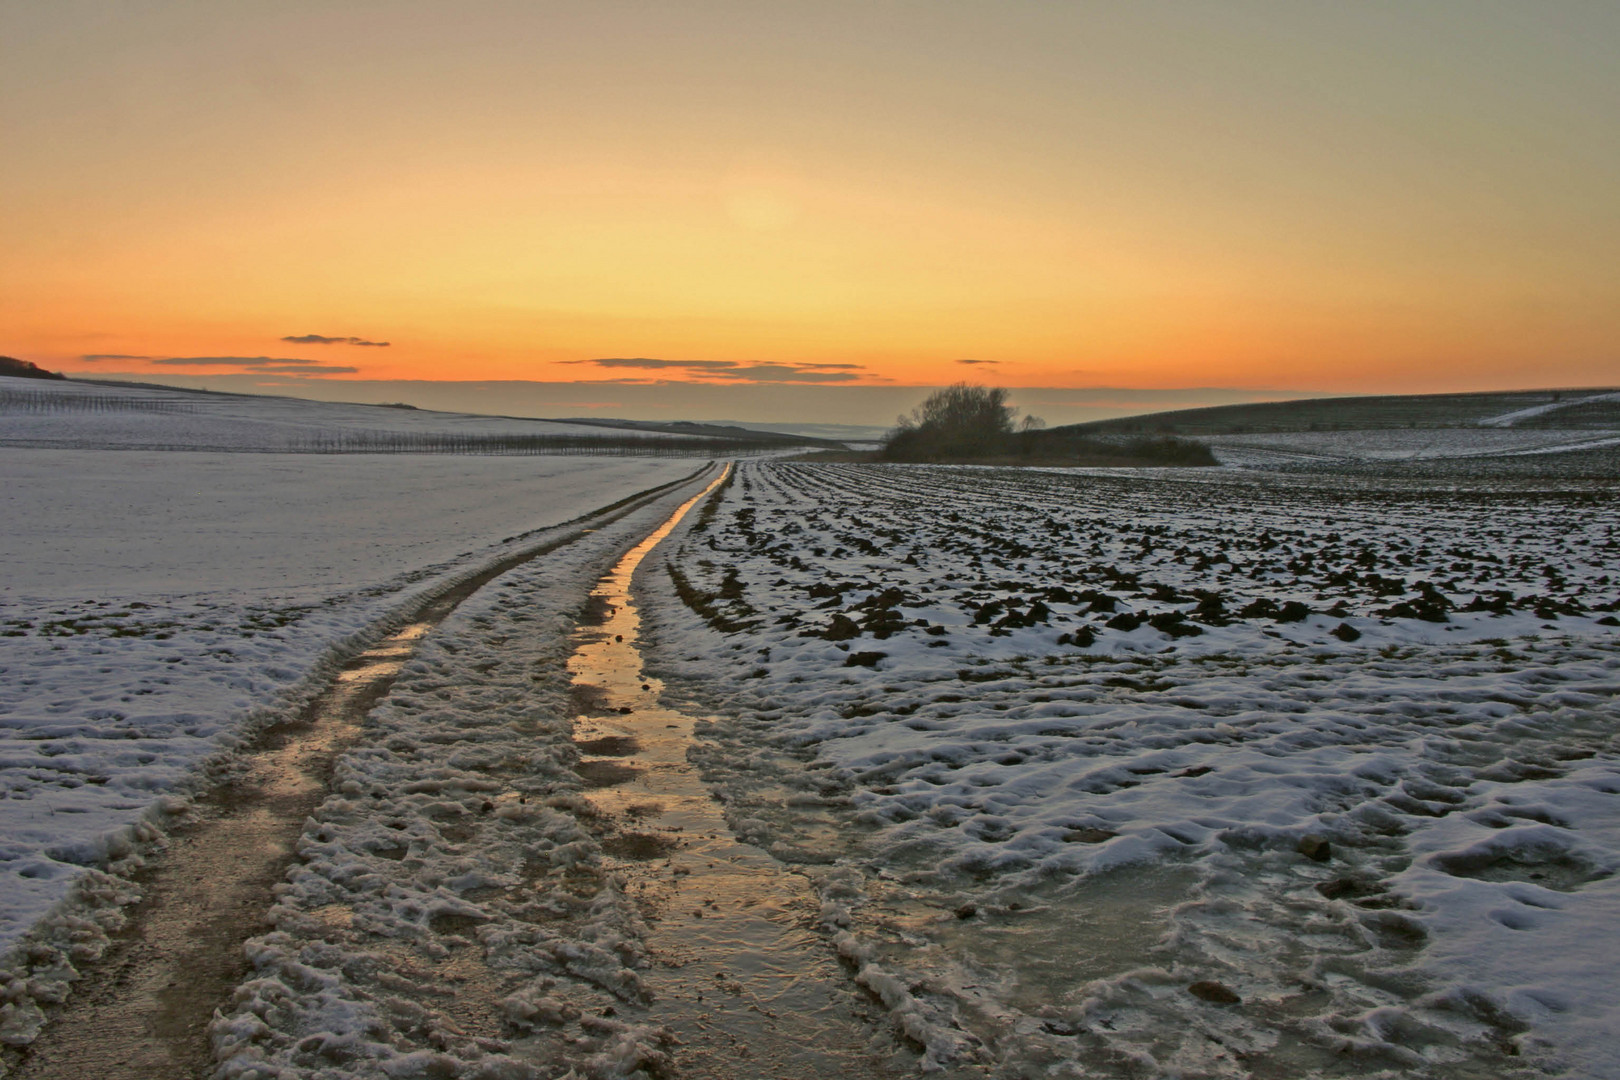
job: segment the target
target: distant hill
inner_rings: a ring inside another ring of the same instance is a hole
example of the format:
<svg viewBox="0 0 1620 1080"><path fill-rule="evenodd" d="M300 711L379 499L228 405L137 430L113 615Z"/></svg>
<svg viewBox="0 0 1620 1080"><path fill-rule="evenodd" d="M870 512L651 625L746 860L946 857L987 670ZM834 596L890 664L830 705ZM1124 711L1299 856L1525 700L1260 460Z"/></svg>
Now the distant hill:
<svg viewBox="0 0 1620 1080"><path fill-rule="evenodd" d="M715 425L738 427L756 431L769 431L845 443L877 443L883 440L892 426L861 425L828 423L754 422L727 420L708 421Z"/></svg>
<svg viewBox="0 0 1620 1080"><path fill-rule="evenodd" d="M588 418L570 418L566 419L553 419L548 422L572 424L589 427L626 429L680 435L698 435L714 438L744 438L763 444L828 448L842 448L842 443L836 440L809 436L759 427L745 427L737 424L703 423L688 421L648 421Z"/></svg>
<svg viewBox="0 0 1620 1080"><path fill-rule="evenodd" d="M393 403L370 404L317 401L281 396L209 391L112 380L78 379L30 383L0 378L0 446L305 453L592 454L712 457L780 453L811 447L839 447L843 444L791 435L688 422L656 423L592 419L555 420L442 412Z"/></svg>
<svg viewBox="0 0 1620 1080"><path fill-rule="evenodd" d="M1077 436L1203 436L1281 432L1501 426L1610 429L1620 427L1620 392L1611 388L1329 398L1241 404L1179 410L1096 421L1049 429L1049 434L1071 434Z"/></svg>
<svg viewBox="0 0 1620 1080"><path fill-rule="evenodd" d="M283 395L252 394L119 379L81 378L74 379L75 385L94 385L125 389L136 388L207 400L235 399L247 403L274 400L305 403L316 408L326 405L340 405L351 408L395 410L418 413L425 417L481 418L537 425L565 425L580 429L600 431L614 429L681 436L699 436L764 447L843 448L837 437L820 438L764 426L755 427L727 423L682 421L645 421L607 418L545 418L504 414L470 414L423 408L403 402L371 403L346 403L314 400Z"/></svg>
<svg viewBox="0 0 1620 1080"><path fill-rule="evenodd" d="M66 376L43 369L31 362L5 356L0 356L0 376L6 376L20 378L57 380L65 380Z"/></svg>

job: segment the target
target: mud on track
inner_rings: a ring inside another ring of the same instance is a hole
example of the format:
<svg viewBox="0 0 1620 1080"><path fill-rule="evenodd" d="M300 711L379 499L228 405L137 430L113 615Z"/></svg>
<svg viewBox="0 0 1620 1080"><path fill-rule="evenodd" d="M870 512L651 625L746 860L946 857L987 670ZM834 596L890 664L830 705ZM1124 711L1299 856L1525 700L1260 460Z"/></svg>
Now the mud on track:
<svg viewBox="0 0 1620 1080"><path fill-rule="evenodd" d="M690 502L621 559L593 592L572 660L575 746L583 756L576 768L598 820L614 831L601 842L606 864L641 913L650 967L644 976L652 1001L622 1009L621 1014L669 1033L674 1074L723 1080L903 1077L916 1071L915 1060L875 1023L876 1005L860 1000L818 929L820 906L808 882L761 849L734 837L712 793L687 758L697 717L662 706L660 682L644 675L639 643L640 616L631 594L631 580L641 562L676 526Z"/></svg>
<svg viewBox="0 0 1620 1080"><path fill-rule="evenodd" d="M291 862L302 824L326 795L333 759L356 740L367 712L385 695L419 640L469 596L500 575L569 544L691 482L690 478L648 490L555 529L539 544L502 559L426 597L402 617L407 625L348 662L330 685L295 716L268 729L243 756L236 774L195 803L196 814L134 880L143 897L103 958L87 972L74 993L53 1015L38 1040L11 1061L12 1075L27 1078L96 1076L99 1080L205 1077L212 1066L206 1031L214 1013L249 970L242 943L264 930L263 916Z"/></svg>
<svg viewBox="0 0 1620 1080"><path fill-rule="evenodd" d="M329 794L307 821L264 933L246 943L255 967L209 1030L221 1077L344 1080L429 1076L471 1080L607 1080L611 1078L893 1076L909 1071L917 1056L896 1042L885 1016L842 972L818 930L818 908L801 880L758 849L734 842L685 758L687 717L659 708L636 655L634 609L619 592L673 500L652 507L544 563L518 569L482 590L425 640L388 695L367 717L364 738L335 762ZM604 729L614 719L632 730Z"/></svg>

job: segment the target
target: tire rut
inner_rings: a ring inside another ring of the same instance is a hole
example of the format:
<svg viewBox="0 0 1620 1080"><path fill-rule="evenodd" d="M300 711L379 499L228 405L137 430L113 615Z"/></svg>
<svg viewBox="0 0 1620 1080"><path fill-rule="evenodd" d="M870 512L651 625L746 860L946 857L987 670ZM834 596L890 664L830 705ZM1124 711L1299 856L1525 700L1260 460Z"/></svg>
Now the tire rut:
<svg viewBox="0 0 1620 1080"><path fill-rule="evenodd" d="M420 601L402 617L407 625L349 660L325 689L292 717L269 727L242 756L237 773L196 801L192 818L170 834L166 845L133 879L142 897L102 958L83 973L74 994L53 1011L38 1039L11 1060L11 1075L27 1080L52 1080L95 1075L98 1080L208 1077L213 1063L207 1038L208 1022L250 971L242 944L268 929L264 916L291 863L303 823L326 796L334 759L357 741L366 714L387 693L418 641L470 596L502 574L574 542L711 471L711 465L683 479L652 488L558 526L553 537L456 580Z"/></svg>

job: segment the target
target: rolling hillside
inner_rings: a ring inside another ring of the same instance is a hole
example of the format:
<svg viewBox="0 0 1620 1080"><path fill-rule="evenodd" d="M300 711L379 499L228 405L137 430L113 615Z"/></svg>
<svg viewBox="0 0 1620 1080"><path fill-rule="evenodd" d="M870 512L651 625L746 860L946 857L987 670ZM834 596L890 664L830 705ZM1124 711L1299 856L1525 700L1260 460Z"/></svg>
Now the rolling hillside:
<svg viewBox="0 0 1620 1080"><path fill-rule="evenodd" d="M1181 410L1096 421L1050 429L1051 433L1082 435L1152 435L1205 436L1275 432L1364 430L1496 426L1592 429L1620 428L1620 395L1612 388L1330 398L1230 405Z"/></svg>

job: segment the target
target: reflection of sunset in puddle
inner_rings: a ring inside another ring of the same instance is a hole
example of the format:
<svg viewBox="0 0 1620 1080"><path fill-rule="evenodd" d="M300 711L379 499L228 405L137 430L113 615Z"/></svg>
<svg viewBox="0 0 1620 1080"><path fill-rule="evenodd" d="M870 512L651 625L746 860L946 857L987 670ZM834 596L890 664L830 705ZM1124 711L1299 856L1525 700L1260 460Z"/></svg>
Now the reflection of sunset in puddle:
<svg viewBox="0 0 1620 1080"><path fill-rule="evenodd" d="M433 621L420 621L409 625L351 659L337 675L337 682L341 684L363 684L396 675L413 653L415 643L431 629ZM354 689L347 685L339 694L355 693Z"/></svg>
<svg viewBox="0 0 1620 1080"><path fill-rule="evenodd" d="M575 743L583 758L577 768L591 801L617 830L601 841L607 867L624 880L625 893L637 903L648 925L647 946L655 964L645 979L656 996L648 1020L667 1025L681 1041L676 1058L690 1075L800 1077L900 1075L900 1062L885 1037L872 1050L873 1028L859 1018L852 986L815 930L819 909L806 882L760 849L733 838L712 795L686 757L695 718L660 705L661 684L644 676L637 644L640 619L628 593L633 572L702 494L625 556L595 590L570 668L575 680Z"/></svg>

